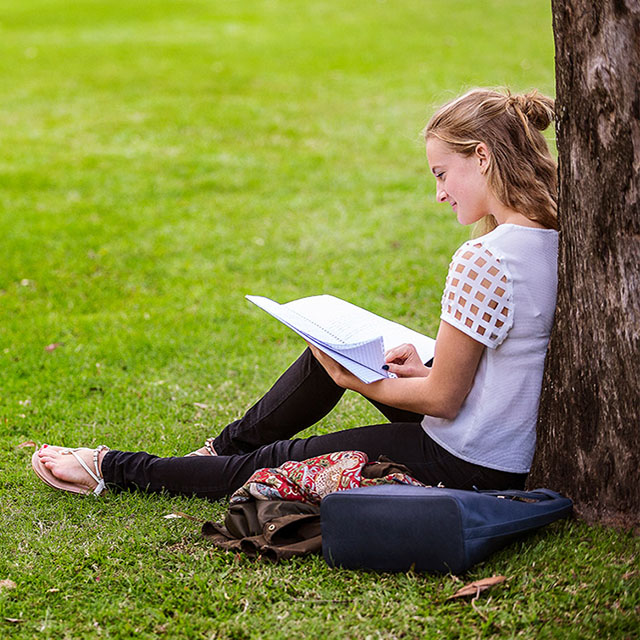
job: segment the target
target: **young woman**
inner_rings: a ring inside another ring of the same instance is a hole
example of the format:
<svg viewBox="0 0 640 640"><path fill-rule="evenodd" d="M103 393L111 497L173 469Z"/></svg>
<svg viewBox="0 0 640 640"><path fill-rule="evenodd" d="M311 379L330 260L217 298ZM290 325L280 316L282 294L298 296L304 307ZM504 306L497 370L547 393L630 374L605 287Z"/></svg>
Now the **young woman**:
<svg viewBox="0 0 640 640"><path fill-rule="evenodd" d="M81 493L99 493L105 487L191 494L216 499L235 491L257 468L278 466L288 460L300 460L335 451L359 449L375 461L381 454L407 466L415 478L427 484L459 488L522 488L534 453L536 420L544 360L555 309L557 246L556 195L556 166L541 132L553 121L553 101L536 93L514 95L484 89L473 90L440 108L424 130L428 162L436 181L438 202L450 204L461 225L484 223L486 234L464 244L453 256L445 286L433 366L424 366L412 345L400 345L385 356L390 370L398 376L366 385L326 355L310 346L242 418L232 423L194 455L168 458L97 448L72 450L44 445L32 458L35 472L51 486ZM347 388L360 393L378 407L389 422L302 439L289 438L319 420L335 406Z"/></svg>

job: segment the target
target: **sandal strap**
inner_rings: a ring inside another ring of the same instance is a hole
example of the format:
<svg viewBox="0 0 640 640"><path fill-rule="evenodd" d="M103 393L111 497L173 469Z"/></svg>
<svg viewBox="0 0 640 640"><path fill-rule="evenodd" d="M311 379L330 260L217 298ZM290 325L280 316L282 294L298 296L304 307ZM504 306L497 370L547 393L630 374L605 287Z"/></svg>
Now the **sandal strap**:
<svg viewBox="0 0 640 640"><path fill-rule="evenodd" d="M106 488L106 484L103 476L100 471L99 462L99 454L103 451L109 451L109 447L104 444L100 445L94 450L93 457L95 472L99 479L98 484L94 490L94 495L99 496Z"/></svg>
<svg viewBox="0 0 640 640"><path fill-rule="evenodd" d="M201 451L200 449L192 451L191 453L187 454L187 457L195 456L202 457L216 456L218 455L213 446L213 442L215 439L215 437L207 438L202 448L206 451Z"/></svg>
<svg viewBox="0 0 640 640"><path fill-rule="evenodd" d="M213 442L215 438L211 437L207 439L206 440L204 445L207 450L211 456L217 456L217 453L213 447Z"/></svg>
<svg viewBox="0 0 640 640"><path fill-rule="evenodd" d="M61 453L72 454L76 460L81 466L97 484L93 491L94 495L99 496L106 488L106 483L100 472L98 461L99 455L101 451L110 449L105 445L100 445L93 451L93 459L95 472L91 470L78 453L77 454L78 449L67 449Z"/></svg>

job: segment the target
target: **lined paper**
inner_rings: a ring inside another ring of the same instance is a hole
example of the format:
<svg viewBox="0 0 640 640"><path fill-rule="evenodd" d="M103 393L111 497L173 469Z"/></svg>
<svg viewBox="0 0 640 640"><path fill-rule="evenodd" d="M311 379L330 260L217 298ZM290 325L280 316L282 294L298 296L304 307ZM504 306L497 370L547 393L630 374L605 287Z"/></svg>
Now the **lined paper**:
<svg viewBox="0 0 640 640"><path fill-rule="evenodd" d="M390 377L389 373L383 370L384 354L389 349L404 343L412 343L415 347L424 363L433 357L435 340L397 323L388 320L350 303L330 295L312 296L281 304L262 296L246 295L247 299L261 308L330 356L366 383Z"/></svg>

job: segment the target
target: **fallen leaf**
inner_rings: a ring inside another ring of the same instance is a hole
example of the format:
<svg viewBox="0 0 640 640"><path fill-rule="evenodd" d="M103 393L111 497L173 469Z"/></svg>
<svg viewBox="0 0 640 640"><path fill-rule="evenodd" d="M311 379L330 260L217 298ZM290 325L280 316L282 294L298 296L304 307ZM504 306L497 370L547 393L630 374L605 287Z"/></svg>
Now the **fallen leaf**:
<svg viewBox="0 0 640 640"><path fill-rule="evenodd" d="M164 519L174 519L185 518L197 522L203 522L203 520L180 511L175 511L177 512L170 513L163 516Z"/></svg>
<svg viewBox="0 0 640 640"><path fill-rule="evenodd" d="M474 596L474 599L478 597L481 592L490 588L495 585L505 582L507 577L503 576L491 576L493 577L486 578L466 584L457 591L453 595L449 596L446 600L463 597Z"/></svg>
<svg viewBox="0 0 640 640"><path fill-rule="evenodd" d="M34 441L31 440L20 443L16 448L21 449L31 447L37 448L37 444Z"/></svg>
<svg viewBox="0 0 640 640"><path fill-rule="evenodd" d="M62 344L64 343L51 343L45 347L45 351L51 352L64 345Z"/></svg>
<svg viewBox="0 0 640 640"><path fill-rule="evenodd" d="M0 580L0 591L3 589L13 589L17 587L16 583L9 579L3 579L5 580Z"/></svg>
<svg viewBox="0 0 640 640"><path fill-rule="evenodd" d="M21 619L6 617L5 616L5 621L12 623L20 623L24 621Z"/></svg>
<svg viewBox="0 0 640 640"><path fill-rule="evenodd" d="M60 589L58 588L50 588L49 590L48 588L48 593L56 593L60 591Z"/></svg>

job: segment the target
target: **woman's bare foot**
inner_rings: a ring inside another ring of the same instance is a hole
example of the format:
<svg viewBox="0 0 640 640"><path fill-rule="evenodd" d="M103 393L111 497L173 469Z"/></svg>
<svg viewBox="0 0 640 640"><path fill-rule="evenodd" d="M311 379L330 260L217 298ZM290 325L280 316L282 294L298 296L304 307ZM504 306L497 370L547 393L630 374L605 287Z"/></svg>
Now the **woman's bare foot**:
<svg viewBox="0 0 640 640"><path fill-rule="evenodd" d="M58 479L85 487L91 490L95 489L98 483L91 477L78 461L75 456L68 453L69 449L64 447L47 445L43 445L38 452L38 456L43 465ZM87 448L74 449L76 454L81 458L90 469L94 470L94 450ZM98 456L98 476L102 478L101 467L102 459L107 450L101 450Z"/></svg>

